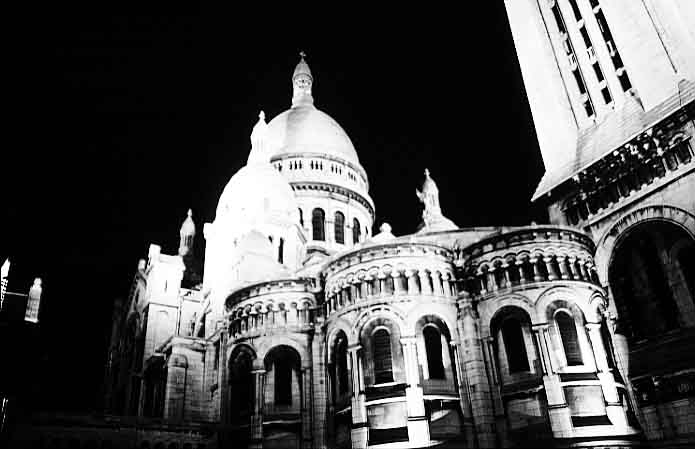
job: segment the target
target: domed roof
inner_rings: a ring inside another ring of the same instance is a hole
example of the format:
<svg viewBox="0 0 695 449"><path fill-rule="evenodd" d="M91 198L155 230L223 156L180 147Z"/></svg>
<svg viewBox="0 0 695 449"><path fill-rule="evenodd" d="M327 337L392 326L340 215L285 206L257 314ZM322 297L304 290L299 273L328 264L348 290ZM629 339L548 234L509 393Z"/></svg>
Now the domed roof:
<svg viewBox="0 0 695 449"><path fill-rule="evenodd" d="M281 174L268 163L255 163L244 166L232 177L221 194L216 213L216 220L221 218L228 217L238 222L250 222L263 221L274 218L299 223L298 206L291 187Z"/></svg>
<svg viewBox="0 0 695 449"><path fill-rule="evenodd" d="M337 157L348 162L359 165L359 160L354 147L349 137L339 124L327 114L317 109L312 105L302 105L290 109L276 116L268 125L268 142L273 148L273 157L293 153L319 153Z"/></svg>

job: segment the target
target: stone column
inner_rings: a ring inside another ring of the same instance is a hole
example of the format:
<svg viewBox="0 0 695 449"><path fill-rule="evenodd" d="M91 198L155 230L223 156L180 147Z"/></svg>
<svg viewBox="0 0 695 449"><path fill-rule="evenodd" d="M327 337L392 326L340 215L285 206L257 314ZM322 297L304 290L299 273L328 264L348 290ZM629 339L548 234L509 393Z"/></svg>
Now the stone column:
<svg viewBox="0 0 695 449"><path fill-rule="evenodd" d="M627 418L620 400L614 377L609 368L603 340L600 330L601 326L599 323L588 323L585 325L591 343L598 373L597 374L601 383L606 405L607 414L613 424L626 427L627 425Z"/></svg>
<svg viewBox="0 0 695 449"><path fill-rule="evenodd" d="M480 285L480 294L484 296L487 292L487 290L485 280L486 273L481 271L476 272Z"/></svg>
<svg viewBox="0 0 695 449"><path fill-rule="evenodd" d="M263 429L263 416L266 369L256 369L251 372L254 376L255 390L254 413L251 419L250 440L249 448L262 449Z"/></svg>
<svg viewBox="0 0 695 449"><path fill-rule="evenodd" d="M519 274L520 284L522 285L528 282L526 278L525 273L523 267L524 261L520 259L517 259L515 263L517 267Z"/></svg>
<svg viewBox="0 0 695 449"><path fill-rule="evenodd" d="M509 265L506 261L502 264L501 268L505 271L503 271L506 285L504 286L508 289L512 288L512 284L511 277L509 271Z"/></svg>
<svg viewBox="0 0 695 449"><path fill-rule="evenodd" d="M407 422L410 444L416 447L425 446L430 440L429 427L425 411L423 392L422 388L419 383L419 376L416 343L416 337L403 337L401 341L404 359L406 379L408 386L406 389L406 395L408 414L408 422Z"/></svg>
<svg viewBox="0 0 695 449"><path fill-rule="evenodd" d="M430 280L429 275L426 270L421 270L417 273L420 278L421 294L424 295L430 295L433 293L431 288L430 287Z"/></svg>
<svg viewBox="0 0 695 449"><path fill-rule="evenodd" d="M393 277L394 289L393 295L401 295L404 293L402 287L401 282L401 273L397 270L393 270L390 275Z"/></svg>
<svg viewBox="0 0 695 449"><path fill-rule="evenodd" d="M301 408L302 430L302 449L311 449L313 446L313 437L312 433L313 429L312 423L313 396L312 373L310 362L309 362L301 368L301 377L300 381L301 389Z"/></svg>
<svg viewBox="0 0 695 449"><path fill-rule="evenodd" d="M230 388L228 378L228 374L229 368L227 358L227 344L228 340L227 336L226 327L223 327L224 330L220 333L219 341L220 349L220 362L219 366L220 374L220 383L219 387L220 397L220 411L219 415L221 423L228 423L229 421L228 413L229 409L229 398Z"/></svg>
<svg viewBox="0 0 695 449"><path fill-rule="evenodd" d="M534 276L534 282L538 282L543 281L543 278L537 265L539 262L537 257L533 257L528 260L532 264Z"/></svg>
<svg viewBox="0 0 695 449"><path fill-rule="evenodd" d="M452 340L451 344L454 354L455 371L457 380L460 403L463 416L463 426L466 443L466 448L474 448L476 443L475 436L475 430L469 388L463 368L460 353L460 345Z"/></svg>
<svg viewBox="0 0 695 449"><path fill-rule="evenodd" d="M570 272L573 280L578 280L579 276L576 270L576 264L575 266L576 261L576 257L571 257L568 259Z"/></svg>
<svg viewBox="0 0 695 449"><path fill-rule="evenodd" d="M406 272L408 288L408 294L413 295L419 295L419 291L417 287L416 280L415 276L417 276L417 271L415 270L407 270Z"/></svg>
<svg viewBox="0 0 695 449"><path fill-rule="evenodd" d="M477 437L478 448L482 449L496 447L496 441L495 420L490 389L481 344L476 325L477 314L474 310L469 296L465 294L458 304L459 312L458 324L462 350L463 369L469 389L469 395L472 407L474 423Z"/></svg>
<svg viewBox="0 0 695 449"><path fill-rule="evenodd" d="M313 369L313 376L312 380L313 388L313 392L310 398L313 402L313 417L312 422L313 444L314 448L320 448L325 447L328 443L326 430L329 417L327 416L328 410L327 405L331 402L330 389L330 383L327 375L328 371L324 358L325 334L322 330L323 326L317 326L317 330L313 337L311 344L311 353Z"/></svg>
<svg viewBox="0 0 695 449"><path fill-rule="evenodd" d="M548 323L541 324L533 324L532 329L540 354L541 364L543 371L543 382L546 394L549 410L550 423L554 436L560 438L572 429L570 412L566 402L559 376L555 371L556 364L553 358L549 342Z"/></svg>
<svg viewBox="0 0 695 449"><path fill-rule="evenodd" d="M492 265L488 270L487 274L488 278L488 286L489 290L493 292L498 290L499 289L499 285L497 283L495 273L496 268Z"/></svg>
<svg viewBox="0 0 695 449"><path fill-rule="evenodd" d="M351 439L353 448L366 448L368 441L368 425L365 394L364 389L364 383L359 354L360 345L356 345L348 348L351 363L352 385L352 401L351 399L352 422Z"/></svg>
<svg viewBox="0 0 695 449"><path fill-rule="evenodd" d="M557 260L562 280L566 280L570 278L567 268L566 264L567 258L566 256L557 256Z"/></svg>
<svg viewBox="0 0 695 449"><path fill-rule="evenodd" d="M590 280L589 274L587 268L587 266L588 262L582 261L580 261L580 266L581 276L583 280L588 281Z"/></svg>
<svg viewBox="0 0 695 449"><path fill-rule="evenodd" d="M544 256L543 261L546 265L546 267L548 275L548 280L554 280L558 279L557 272L556 274L552 263L552 257L545 257Z"/></svg>
<svg viewBox="0 0 695 449"><path fill-rule="evenodd" d="M441 281L440 274L435 271L430 273L430 275L432 290L431 294L436 295L438 296L443 295L443 291L441 287Z"/></svg>

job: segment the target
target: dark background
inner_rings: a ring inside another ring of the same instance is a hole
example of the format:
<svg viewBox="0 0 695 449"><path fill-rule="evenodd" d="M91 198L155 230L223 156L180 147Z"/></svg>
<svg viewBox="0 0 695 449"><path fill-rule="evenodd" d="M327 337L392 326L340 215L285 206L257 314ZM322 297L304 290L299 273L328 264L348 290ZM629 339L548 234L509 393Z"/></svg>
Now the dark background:
<svg viewBox="0 0 695 449"><path fill-rule="evenodd" d="M101 387L114 298L126 296L139 258L146 258L149 243L161 244L165 253L177 252L178 230L190 206L199 232L196 240L198 256L203 255L202 223L213 221L217 200L228 179L245 163L250 147L249 134L262 108L270 119L291 106L291 75L302 48L313 73L315 105L333 117L348 133L368 174L377 215L375 228L387 220L397 236L415 231L422 209L415 195L427 166L439 187L443 212L461 227L528 224L531 220L544 221L543 214L529 199L544 170L502 0L465 3L455 10L420 7L385 11L333 2L322 10L300 3L281 11L268 2L255 11L240 10L238 5L196 5L100 3L43 7L6 17L13 25L4 66L12 81L6 83L6 131L1 157L0 262L11 256L10 290L26 292L35 276L43 277L44 289L40 319L42 341L40 349L26 348L42 360L38 374L44 388L36 407L49 410L86 411L101 408ZM12 342L21 350L23 341Z"/></svg>

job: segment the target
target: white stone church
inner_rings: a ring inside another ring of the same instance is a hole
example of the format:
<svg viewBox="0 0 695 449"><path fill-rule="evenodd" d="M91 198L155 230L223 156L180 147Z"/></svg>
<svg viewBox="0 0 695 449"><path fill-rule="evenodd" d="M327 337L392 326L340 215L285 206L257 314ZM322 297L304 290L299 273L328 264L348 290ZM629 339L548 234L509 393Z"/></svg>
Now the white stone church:
<svg viewBox="0 0 695 449"><path fill-rule="evenodd" d="M422 223L414 235L395 236L387 223L377 223L368 176L345 129L314 105L312 86L315 79L303 54L292 75L292 107L267 122L262 111L253 129L247 165L232 175L219 200L214 222L202 225L206 253L202 267L192 257L194 241L202 241L190 211L181 227L179 254L165 256L154 243L137 268L128 300L116 304L106 380L106 418L38 419L22 438L49 446L79 435L79 444L131 448L346 448L637 447L647 441L660 448L695 445L695 144L695 3L687 1L567 0L505 0L546 170L533 200L547 206L551 224L518 227L460 228L441 210L435 176L425 169L421 188L416 193L423 205Z"/></svg>

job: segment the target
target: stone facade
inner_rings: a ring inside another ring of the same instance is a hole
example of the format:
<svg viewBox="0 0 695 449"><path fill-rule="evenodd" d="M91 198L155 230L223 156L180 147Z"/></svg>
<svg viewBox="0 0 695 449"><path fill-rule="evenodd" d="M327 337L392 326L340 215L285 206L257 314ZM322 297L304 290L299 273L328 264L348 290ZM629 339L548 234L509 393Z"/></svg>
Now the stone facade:
<svg viewBox="0 0 695 449"><path fill-rule="evenodd" d="M116 303L106 379L106 409L114 418L73 417L68 424L40 418L30 425L42 432L19 432L21 443L40 444L77 434L84 441L126 448L175 447L331 448L470 447L638 447L647 439L656 445L673 446L695 442L693 338L695 334L695 177L693 85L662 68L643 75L633 49L621 46L631 30L615 24L615 37L605 31L605 19L613 26L615 12L592 0L513 0L507 6L547 169L535 199L548 206L551 224L492 228L458 228L440 209L437 185L427 170L418 196L424 205L422 225L414 235L395 236L386 222L373 237L374 209L367 176L346 133L330 117L313 106L313 76L303 56L293 75L292 108L267 123L262 112L253 131L249 163L233 176L220 198L215 221L204 226L206 245L205 276L197 277L190 256L196 230L190 213L181 229L179 255L167 256L152 244L148 259L139 263L128 300ZM572 67L556 63L563 41L575 50L587 29L595 41L603 35L605 47L573 64L590 70L595 58L607 65L619 50L625 62L602 83L589 84L589 95L565 91ZM660 14L662 24L643 39L670 27L669 42L660 50L647 42L659 57L672 55L676 73L685 74L690 63L675 56L690 44L672 14L681 3L674 0L672 9L644 1L645 10L630 5L635 24L648 14ZM615 108L598 104L586 118L570 119L607 86L624 94L612 96ZM676 82L676 93L647 88L649 76ZM578 19L560 35L551 34L559 13ZM566 145L577 147L571 169L557 161L569 158ZM624 72L629 69L635 86L626 87ZM542 123L550 115L556 124Z"/></svg>

